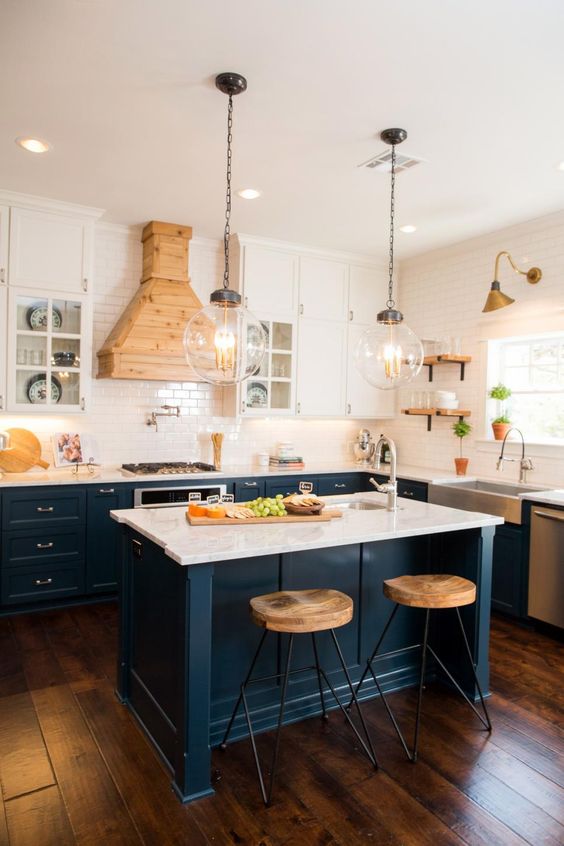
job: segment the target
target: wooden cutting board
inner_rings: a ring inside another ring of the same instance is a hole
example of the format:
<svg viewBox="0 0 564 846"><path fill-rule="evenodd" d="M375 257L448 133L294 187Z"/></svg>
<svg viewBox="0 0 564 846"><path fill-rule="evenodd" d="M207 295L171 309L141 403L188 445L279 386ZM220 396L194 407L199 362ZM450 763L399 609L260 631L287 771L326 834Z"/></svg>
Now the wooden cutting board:
<svg viewBox="0 0 564 846"><path fill-rule="evenodd" d="M339 518L343 516L342 512L334 509L330 509L319 514L303 516L287 514L285 517L254 517L245 519L223 518L193 517L186 512L186 517L190 525L195 526L209 526L216 525L243 526L253 524L285 523L320 522L328 522L335 518Z"/></svg>
<svg viewBox="0 0 564 846"><path fill-rule="evenodd" d="M35 434L28 430L18 428L6 429L10 437L10 446L6 449L0 451L0 470L9 473L16 473L25 472L35 465L39 465L43 468L49 468L49 463L41 460L41 446L39 441Z"/></svg>

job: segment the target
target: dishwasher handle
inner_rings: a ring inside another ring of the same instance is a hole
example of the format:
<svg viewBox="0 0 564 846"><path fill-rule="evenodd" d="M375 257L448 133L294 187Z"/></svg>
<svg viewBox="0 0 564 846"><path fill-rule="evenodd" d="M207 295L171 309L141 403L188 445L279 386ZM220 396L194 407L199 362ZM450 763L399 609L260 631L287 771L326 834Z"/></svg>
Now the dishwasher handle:
<svg viewBox="0 0 564 846"><path fill-rule="evenodd" d="M537 516L542 518L564 523L564 512L561 517L551 513L548 513L535 510L533 513Z"/></svg>

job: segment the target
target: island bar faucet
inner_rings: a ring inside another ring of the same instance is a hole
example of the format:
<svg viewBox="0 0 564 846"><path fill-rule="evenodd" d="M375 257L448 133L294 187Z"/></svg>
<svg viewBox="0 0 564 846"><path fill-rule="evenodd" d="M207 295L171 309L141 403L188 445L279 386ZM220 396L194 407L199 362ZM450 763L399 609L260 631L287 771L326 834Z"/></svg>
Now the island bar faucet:
<svg viewBox="0 0 564 846"><path fill-rule="evenodd" d="M381 447L386 444L389 448L390 454L390 474L388 483L380 484L372 477L369 480L374 486L378 492L387 494L387 511L393 511L397 510L397 481L396 476L397 452L395 442L387 436L381 435L376 445L375 452L376 456L375 469L380 469Z"/></svg>
<svg viewBox="0 0 564 846"><path fill-rule="evenodd" d="M508 461L512 462L519 461L520 465L519 484L526 484L526 472L534 469L531 459L525 457L525 444L523 435L520 429L516 427L511 427L507 432L504 438L500 455L496 464L496 469L500 472L503 468L503 462ZM514 458L504 458L504 450L507 438L512 431L518 432L521 438L522 444L522 454L520 459Z"/></svg>

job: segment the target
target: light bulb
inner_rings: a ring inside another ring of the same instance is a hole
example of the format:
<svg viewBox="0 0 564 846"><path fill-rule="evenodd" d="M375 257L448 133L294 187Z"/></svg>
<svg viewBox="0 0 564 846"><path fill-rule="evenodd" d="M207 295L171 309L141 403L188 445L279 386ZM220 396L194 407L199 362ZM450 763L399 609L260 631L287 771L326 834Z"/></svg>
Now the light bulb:
<svg viewBox="0 0 564 846"><path fill-rule="evenodd" d="M266 347L266 337L262 325L251 312L239 305L212 302L194 315L187 325L184 336L184 344L187 361L201 378L210 383L221 385L231 385L240 382L256 373L262 361Z"/></svg>
<svg viewBox="0 0 564 846"><path fill-rule="evenodd" d="M423 362L423 347L416 335L402 320L401 322L379 322L365 331L358 341L354 356L355 366L365 380L372 385L381 389L393 389L412 380L420 372Z"/></svg>

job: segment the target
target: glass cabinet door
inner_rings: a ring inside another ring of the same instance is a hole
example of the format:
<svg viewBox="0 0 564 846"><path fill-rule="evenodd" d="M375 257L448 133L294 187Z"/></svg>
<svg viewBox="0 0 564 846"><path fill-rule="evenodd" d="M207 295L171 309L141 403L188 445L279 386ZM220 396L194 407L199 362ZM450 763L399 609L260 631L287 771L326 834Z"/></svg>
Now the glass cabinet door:
<svg viewBox="0 0 564 846"><path fill-rule="evenodd" d="M15 410L32 411L36 410L69 411L84 410L84 366L82 360L82 348L84 341L84 302L73 295L72 300L62 297L44 297L11 291L12 300L9 321L9 330L11 358L8 375L9 405Z"/></svg>
<svg viewBox="0 0 564 846"><path fill-rule="evenodd" d="M296 329L294 323L269 320L261 320L267 339L266 351L260 369L243 384L245 407L248 412L254 412L258 415L268 413L288 413L293 411L294 383L294 350Z"/></svg>

